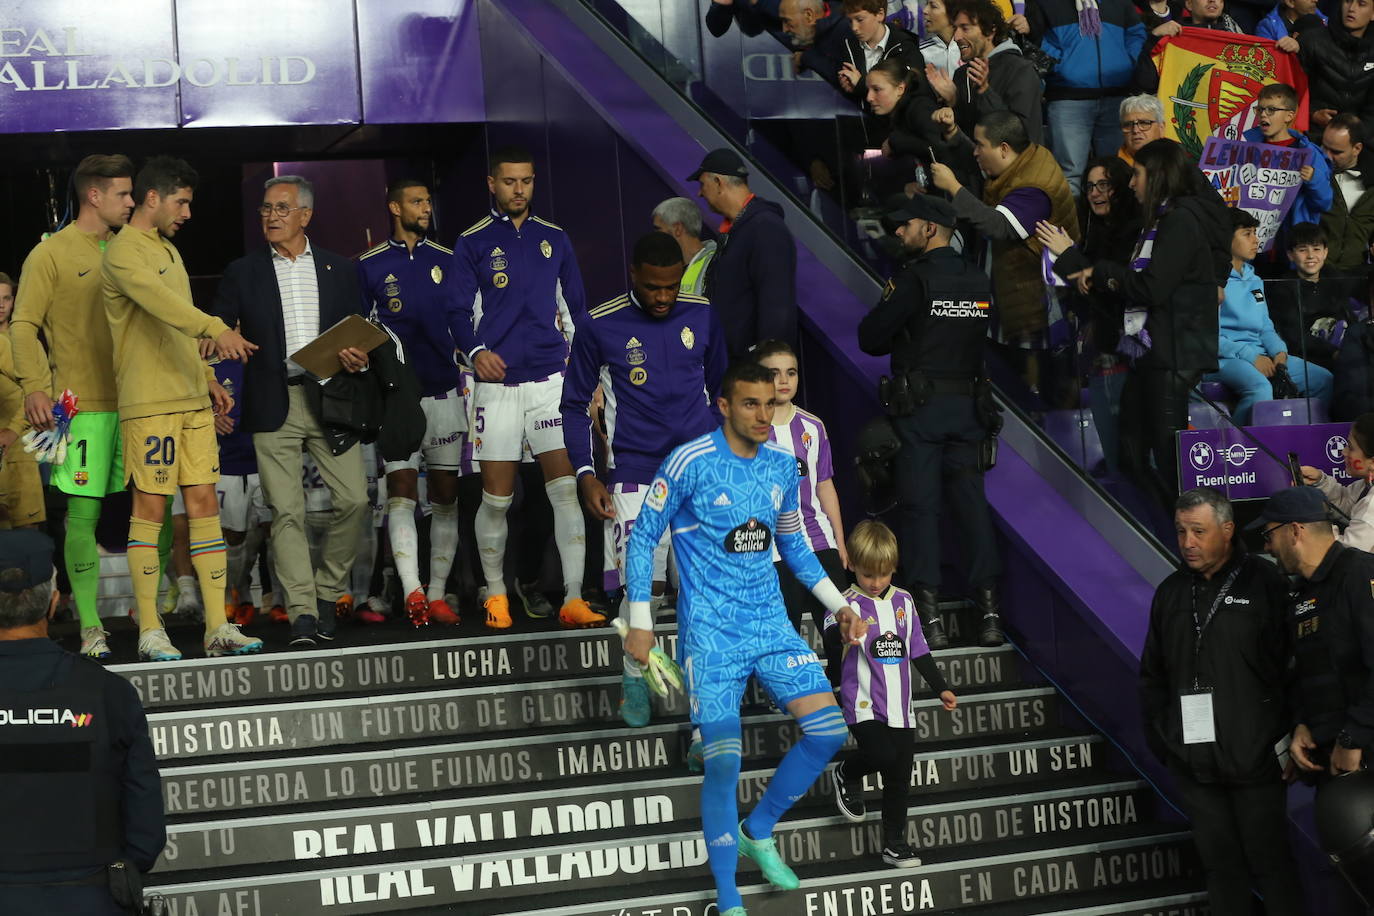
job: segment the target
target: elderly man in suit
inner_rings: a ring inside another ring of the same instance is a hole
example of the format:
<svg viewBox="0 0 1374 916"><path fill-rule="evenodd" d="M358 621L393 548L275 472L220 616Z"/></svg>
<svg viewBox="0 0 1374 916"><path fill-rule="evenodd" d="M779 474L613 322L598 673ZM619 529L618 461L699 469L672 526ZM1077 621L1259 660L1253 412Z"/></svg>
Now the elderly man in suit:
<svg viewBox="0 0 1374 916"><path fill-rule="evenodd" d="M334 637L335 613L354 560L367 499L361 448L356 444L341 454L333 454L318 417L312 411L305 396L310 377L287 358L349 314L360 313L362 301L353 264L346 257L312 246L305 232L313 214L313 188L306 178L280 175L267 181L259 211L266 244L227 266L214 307L215 314L261 347L246 365L241 420L254 442L262 488L274 515L271 527L274 570L287 595L292 647L307 648ZM306 535L301 449L309 450L331 494L334 516L323 545L320 567L313 574ZM368 355L354 348L340 351L339 361L346 372L363 371Z"/></svg>

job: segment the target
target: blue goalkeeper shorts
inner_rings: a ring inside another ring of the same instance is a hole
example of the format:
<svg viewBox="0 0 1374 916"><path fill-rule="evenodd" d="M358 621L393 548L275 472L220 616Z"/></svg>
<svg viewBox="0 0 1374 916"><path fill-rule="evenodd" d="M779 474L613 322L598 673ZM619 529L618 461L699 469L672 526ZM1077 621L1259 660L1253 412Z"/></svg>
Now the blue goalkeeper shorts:
<svg viewBox="0 0 1374 916"><path fill-rule="evenodd" d="M785 709L788 703L803 696L832 693L832 687L825 675L823 663L811 648L791 627L786 617L779 613L774 620L748 621L737 638L728 639L718 631L695 637L691 630L685 635L681 652L692 722L697 725L739 717L742 700L749 676L755 675L777 704Z"/></svg>

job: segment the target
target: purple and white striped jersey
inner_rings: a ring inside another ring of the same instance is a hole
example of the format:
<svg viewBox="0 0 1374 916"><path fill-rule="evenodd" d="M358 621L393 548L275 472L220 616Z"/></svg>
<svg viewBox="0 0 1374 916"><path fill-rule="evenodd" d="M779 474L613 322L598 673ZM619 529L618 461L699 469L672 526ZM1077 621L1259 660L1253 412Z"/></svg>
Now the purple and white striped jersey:
<svg viewBox="0 0 1374 916"><path fill-rule="evenodd" d="M895 728L913 728L914 722L911 713L914 674L910 661L929 653L918 619L911 594L899 588L891 585L881 597L875 598L852 587L843 594L846 600L869 623L862 645L847 647L841 663L840 704L847 723L878 721Z"/></svg>
<svg viewBox="0 0 1374 916"><path fill-rule="evenodd" d="M793 455L797 462L799 481L799 499L806 538L812 550L835 549L837 545L835 533L830 520L821 507L817 493L818 484L833 477L831 447L824 423L817 416L797 407L792 418L787 424L772 426L769 439L776 442Z"/></svg>

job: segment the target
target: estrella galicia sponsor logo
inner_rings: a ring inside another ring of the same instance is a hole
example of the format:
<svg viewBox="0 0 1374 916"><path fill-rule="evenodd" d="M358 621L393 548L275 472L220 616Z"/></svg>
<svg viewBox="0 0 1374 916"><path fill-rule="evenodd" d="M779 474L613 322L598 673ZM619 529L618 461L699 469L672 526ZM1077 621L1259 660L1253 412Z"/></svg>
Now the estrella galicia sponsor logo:
<svg viewBox="0 0 1374 916"><path fill-rule="evenodd" d="M753 553L765 551L770 549L772 541L771 533L767 526L755 518L751 519L727 533L724 543L725 550L729 553Z"/></svg>
<svg viewBox="0 0 1374 916"><path fill-rule="evenodd" d="M901 636L890 630L883 633L871 642L871 654L877 662L887 665L895 665L903 663L906 658L906 648Z"/></svg>
<svg viewBox="0 0 1374 916"><path fill-rule="evenodd" d="M76 713L69 709L45 708L25 709L17 710L0 708L0 726L56 726L65 725L75 728L89 727L93 722L94 716L90 713Z"/></svg>

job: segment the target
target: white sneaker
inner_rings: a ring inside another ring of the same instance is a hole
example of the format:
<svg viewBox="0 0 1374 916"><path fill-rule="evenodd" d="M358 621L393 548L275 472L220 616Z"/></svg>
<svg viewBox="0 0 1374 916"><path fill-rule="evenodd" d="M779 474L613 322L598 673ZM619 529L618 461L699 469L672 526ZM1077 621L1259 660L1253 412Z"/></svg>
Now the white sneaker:
<svg viewBox="0 0 1374 916"><path fill-rule="evenodd" d="M81 628L81 640L80 654L97 660L108 658L111 654L106 638L109 634L99 626Z"/></svg>
<svg viewBox="0 0 1374 916"><path fill-rule="evenodd" d="M217 657L243 655L260 652L263 646L261 639L243 635L236 624L225 623L205 636L204 645L207 657Z"/></svg>
<svg viewBox="0 0 1374 916"><path fill-rule="evenodd" d="M170 641L164 628L159 628L140 632L138 644L138 653L140 660L160 662L180 660L183 656Z"/></svg>

